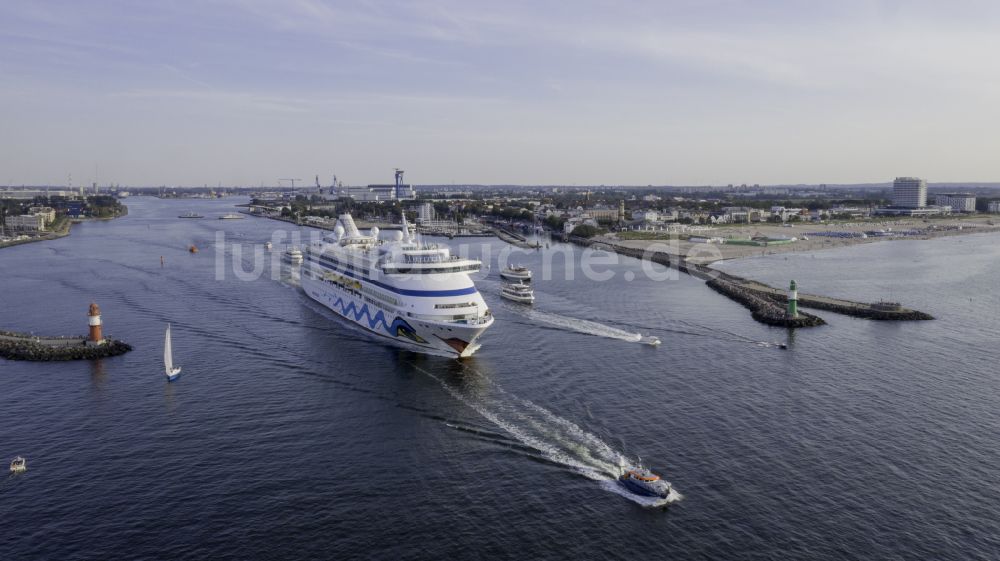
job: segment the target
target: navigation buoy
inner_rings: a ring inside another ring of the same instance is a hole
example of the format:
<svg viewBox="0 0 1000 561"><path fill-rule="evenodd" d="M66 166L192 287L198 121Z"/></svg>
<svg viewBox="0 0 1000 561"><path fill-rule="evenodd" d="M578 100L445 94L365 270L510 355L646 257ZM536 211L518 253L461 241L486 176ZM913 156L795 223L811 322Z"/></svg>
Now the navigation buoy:
<svg viewBox="0 0 1000 561"><path fill-rule="evenodd" d="M795 281L791 280L788 294L787 317L790 318L798 318L797 303L797 287Z"/></svg>
<svg viewBox="0 0 1000 561"><path fill-rule="evenodd" d="M88 319L89 327L89 333L88 342L91 344L100 344L104 342L102 330L102 321L100 311L98 305L95 303L91 303L89 307Z"/></svg>

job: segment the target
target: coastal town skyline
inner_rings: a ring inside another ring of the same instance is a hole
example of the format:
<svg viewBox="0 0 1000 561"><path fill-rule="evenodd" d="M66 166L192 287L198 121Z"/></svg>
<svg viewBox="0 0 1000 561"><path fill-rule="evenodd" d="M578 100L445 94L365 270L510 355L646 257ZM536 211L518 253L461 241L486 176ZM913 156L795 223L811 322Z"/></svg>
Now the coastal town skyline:
<svg viewBox="0 0 1000 561"><path fill-rule="evenodd" d="M636 2L612 6L591 2L569 12L554 4L378 3L356 5L308 0L293 3L245 0L136 7L108 2L4 5L0 47L4 53L0 112L7 134L0 138L0 184L17 185L116 183L128 185L254 185L321 172L324 185L333 173L352 184L379 182L393 166L406 168L413 183L706 185L880 182L904 174L964 183L1000 178L995 141L972 133L1000 119L1000 111L992 101L1000 80L989 55L999 47L998 8L984 1L949 4L858 1L819 6L779 2Z"/></svg>

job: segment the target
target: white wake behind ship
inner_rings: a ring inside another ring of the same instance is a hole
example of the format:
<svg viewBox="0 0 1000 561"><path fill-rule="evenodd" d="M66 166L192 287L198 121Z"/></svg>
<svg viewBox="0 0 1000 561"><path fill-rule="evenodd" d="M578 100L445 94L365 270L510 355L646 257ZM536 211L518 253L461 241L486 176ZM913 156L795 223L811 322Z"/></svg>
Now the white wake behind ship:
<svg viewBox="0 0 1000 561"><path fill-rule="evenodd" d="M449 248L417 243L403 217L402 230L393 232L391 241L380 240L378 227L365 236L358 230L350 214L342 214L332 234L309 246L301 280L302 287L309 296L348 320L377 335L391 339L406 347L430 353L459 357L469 357L480 347L476 340L493 324L494 318L469 275L480 270L481 261L452 256Z"/></svg>

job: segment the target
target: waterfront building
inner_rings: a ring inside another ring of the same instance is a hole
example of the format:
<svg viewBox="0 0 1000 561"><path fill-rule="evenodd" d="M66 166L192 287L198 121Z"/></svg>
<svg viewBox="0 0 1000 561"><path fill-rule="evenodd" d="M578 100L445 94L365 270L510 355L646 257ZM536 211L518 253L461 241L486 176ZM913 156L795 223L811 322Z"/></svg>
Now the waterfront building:
<svg viewBox="0 0 1000 561"><path fill-rule="evenodd" d="M30 232L35 232L44 231L45 227L45 218L39 214L31 214L27 215L11 216L6 218L6 225L11 231Z"/></svg>
<svg viewBox="0 0 1000 561"><path fill-rule="evenodd" d="M1000 201L995 201L988 203L988 212L993 213L1000 213Z"/></svg>
<svg viewBox="0 0 1000 561"><path fill-rule="evenodd" d="M829 213L832 217L836 217L838 215L848 215L853 219L859 219L868 217L870 214L870 209L853 206L839 205L835 205L830 209Z"/></svg>
<svg viewBox="0 0 1000 561"><path fill-rule="evenodd" d="M417 219L419 223L426 223L430 222L434 220L434 206L430 203L424 203L419 207L418 212L418 217Z"/></svg>
<svg viewBox="0 0 1000 561"><path fill-rule="evenodd" d="M788 221L793 216L798 216L802 215L804 209L800 208L788 208L781 206L772 206L770 209L770 216L779 216L782 222Z"/></svg>
<svg viewBox="0 0 1000 561"><path fill-rule="evenodd" d="M594 208L586 210L586 214L591 218L596 220L611 221L616 221L619 217L619 210L612 208Z"/></svg>
<svg viewBox="0 0 1000 561"><path fill-rule="evenodd" d="M596 227L600 227L596 220L587 214L581 214L583 215L569 218L563 223L564 233L569 234L578 226L585 225Z"/></svg>
<svg viewBox="0 0 1000 561"><path fill-rule="evenodd" d="M357 201L372 202L383 202L396 200L396 190L394 185L369 185L364 187L356 186L343 187L337 194L339 196L348 197Z"/></svg>
<svg viewBox="0 0 1000 561"><path fill-rule="evenodd" d="M947 206L943 207L941 206L934 205L921 208L909 208L889 207L876 209L873 214L877 216L900 216L923 217L947 214L951 212L951 207Z"/></svg>
<svg viewBox="0 0 1000 561"><path fill-rule="evenodd" d="M953 212L958 212L973 213L976 209L976 197L969 193L944 193L936 196L935 201L936 205L941 207L950 206Z"/></svg>
<svg viewBox="0 0 1000 561"><path fill-rule="evenodd" d="M29 214L33 214L42 216L44 220L44 226L50 225L55 219L56 214L54 209L51 207L34 206L29 208Z"/></svg>
<svg viewBox="0 0 1000 561"><path fill-rule="evenodd" d="M898 177L894 180L893 187L893 207L906 208L923 208L927 206L927 185L925 180L913 177Z"/></svg>
<svg viewBox="0 0 1000 561"><path fill-rule="evenodd" d="M416 200L416 192L412 185L402 183L404 170L396 169L395 174L395 184L371 184L364 187L342 187L332 195L335 197L348 197L357 201L378 202L412 200Z"/></svg>
<svg viewBox="0 0 1000 561"><path fill-rule="evenodd" d="M640 221L647 222L658 222L660 219L660 215L658 211L654 210L646 210L644 211L637 211L633 212L633 218Z"/></svg>
<svg viewBox="0 0 1000 561"><path fill-rule="evenodd" d="M56 197L73 198L77 196L76 192L67 190L43 189L0 189L0 199L31 200L40 197Z"/></svg>

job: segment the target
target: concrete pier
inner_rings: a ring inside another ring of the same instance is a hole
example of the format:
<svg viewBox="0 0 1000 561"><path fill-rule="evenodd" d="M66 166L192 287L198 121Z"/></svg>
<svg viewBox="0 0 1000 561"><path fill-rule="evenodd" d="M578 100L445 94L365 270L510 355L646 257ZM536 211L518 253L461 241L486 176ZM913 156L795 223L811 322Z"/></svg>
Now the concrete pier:
<svg viewBox="0 0 1000 561"><path fill-rule="evenodd" d="M494 227L493 232L503 241L514 246L529 249L536 249L540 247L540 243L537 242L534 244L527 242L526 237L518 233L498 227Z"/></svg>

